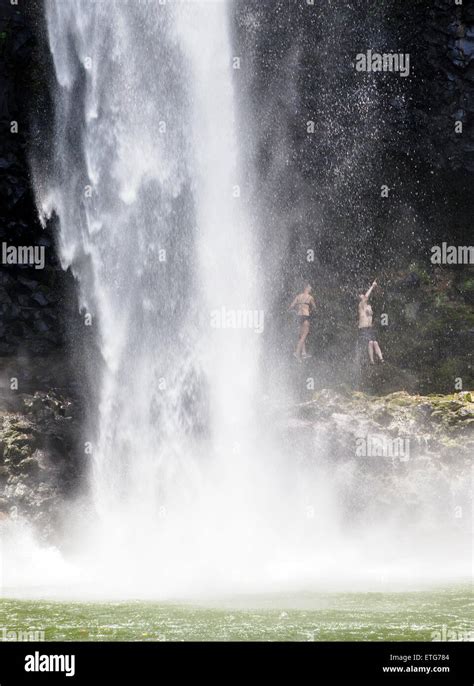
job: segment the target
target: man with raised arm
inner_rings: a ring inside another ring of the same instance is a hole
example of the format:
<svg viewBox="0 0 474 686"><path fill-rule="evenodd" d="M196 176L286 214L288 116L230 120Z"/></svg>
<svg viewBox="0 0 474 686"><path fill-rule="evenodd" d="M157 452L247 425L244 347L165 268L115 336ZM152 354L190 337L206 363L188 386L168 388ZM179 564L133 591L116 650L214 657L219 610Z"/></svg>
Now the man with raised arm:
<svg viewBox="0 0 474 686"><path fill-rule="evenodd" d="M359 339L362 345L367 345L368 354L371 364L375 364L374 356L374 352L379 360L383 362L383 356L376 337L376 333L373 327L373 313L371 305L369 303L369 299L374 289L378 285L375 280L365 294L359 294L358 316Z"/></svg>

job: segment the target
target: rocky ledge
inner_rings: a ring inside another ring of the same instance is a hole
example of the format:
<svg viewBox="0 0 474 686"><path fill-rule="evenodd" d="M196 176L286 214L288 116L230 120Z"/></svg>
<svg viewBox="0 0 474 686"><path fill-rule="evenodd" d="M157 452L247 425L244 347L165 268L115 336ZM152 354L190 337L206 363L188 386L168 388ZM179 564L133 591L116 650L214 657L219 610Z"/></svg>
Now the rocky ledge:
<svg viewBox="0 0 474 686"><path fill-rule="evenodd" d="M427 526L427 531L457 533L469 540L472 502L471 487L471 469L474 450L474 394L466 392L449 395L412 395L402 392L376 396L344 389L332 390L325 389L316 393L312 400L294 407L287 419L285 437L290 453L310 471L316 471L321 484L330 489L339 504L344 528L355 527L368 521L395 522L398 527Z"/></svg>
<svg viewBox="0 0 474 686"><path fill-rule="evenodd" d="M342 458L360 456L363 450L362 439L371 441L372 456L376 457L377 438L380 438L380 456L384 456L383 439L389 447L392 440L394 448L402 443L393 443L397 439L410 442L410 455L437 456L452 463L469 462L474 452L474 392L463 392L447 395L411 395L405 392L397 392L382 396L369 395L365 393L343 389L339 391L324 389L315 394L311 401L297 405L289 420L290 430L316 430L317 434L331 439L330 455ZM398 455L387 455L396 459Z"/></svg>
<svg viewBox="0 0 474 686"><path fill-rule="evenodd" d="M413 509L431 503L445 520L469 510L470 468L474 446L474 393L465 392L448 395L411 395L405 392L376 396L343 388L337 390L325 389L316 392L310 401L293 406L286 419L284 437L288 455L293 455L296 460L330 475L351 521L370 513L378 517L385 512L393 515L394 508L409 521ZM79 439L84 420L79 401L60 388L0 398L0 519L21 517L31 522L44 538L56 537L60 511L84 484L85 462Z"/></svg>
<svg viewBox="0 0 474 686"><path fill-rule="evenodd" d="M21 517L28 520L46 537L51 536L60 509L76 489L81 480L81 462L78 458L76 445L80 422L77 403L65 396L62 391L52 389L47 392L40 391L18 394L13 401L2 401L0 413L0 519Z"/></svg>

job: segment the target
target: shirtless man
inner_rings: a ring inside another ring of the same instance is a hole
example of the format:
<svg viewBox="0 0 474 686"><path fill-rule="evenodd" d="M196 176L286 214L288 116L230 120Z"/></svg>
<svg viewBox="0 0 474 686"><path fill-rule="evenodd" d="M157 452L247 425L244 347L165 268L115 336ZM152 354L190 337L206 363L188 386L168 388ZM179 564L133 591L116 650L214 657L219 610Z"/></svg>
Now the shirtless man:
<svg viewBox="0 0 474 686"><path fill-rule="evenodd" d="M311 356L307 354L305 342L310 330L310 316L315 307L315 300L311 294L312 288L308 283L305 287L303 292L296 296L289 308L290 311L296 308L297 313L300 325L299 338L294 355L298 360L310 357Z"/></svg>
<svg viewBox="0 0 474 686"><path fill-rule="evenodd" d="M368 353L371 364L374 364L374 351L380 361L383 362L383 356L376 338L376 334L373 325L373 313L372 308L368 301L372 292L377 285L375 280L366 293L359 295L358 316L359 340L364 344L368 344Z"/></svg>

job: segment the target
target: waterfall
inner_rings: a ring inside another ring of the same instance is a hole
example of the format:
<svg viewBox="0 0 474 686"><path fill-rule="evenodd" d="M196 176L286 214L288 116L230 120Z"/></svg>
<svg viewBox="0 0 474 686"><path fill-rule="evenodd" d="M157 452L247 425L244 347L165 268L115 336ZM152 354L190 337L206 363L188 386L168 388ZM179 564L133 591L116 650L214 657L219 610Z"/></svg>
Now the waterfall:
<svg viewBox="0 0 474 686"><path fill-rule="evenodd" d="M52 179L37 178L40 212L45 219L56 213L59 225L59 253L64 268L71 268L77 280L84 324L93 324L101 356L100 374L93 379L98 400L95 434L87 441L92 457L90 483L94 516L87 547L96 567L109 574L118 569L147 585L166 584L167 570L173 580L193 563L195 577L201 567L219 566L228 551L230 568L242 554L239 540L250 557L255 554L250 543L259 509L265 506L263 460L256 461L258 362L263 311L257 297L257 266L254 261L253 228L246 216L238 158L238 137L227 2L195 3L46 1L49 41L57 80Z"/></svg>
<svg viewBox="0 0 474 686"><path fill-rule="evenodd" d="M270 416L260 383L262 353L270 369L277 355L263 348L261 335L272 294L262 294L262 284L279 280L276 256L287 259L288 240L275 238L267 263L257 248L261 231L249 199L259 196L247 186L256 173L241 168L242 149L253 137L241 129L238 60L232 50L229 2L45 0L48 39L54 67L54 114L50 160L33 162L35 191L41 219L56 221L59 256L64 269L70 268L76 277L80 311L91 345L83 361L90 383L89 423L85 428L84 459L88 461L88 497L73 506L63 526L69 536L64 556L74 568L75 591L82 584L99 595L179 597L208 593L344 586L387 578L411 579L413 570L433 577L435 550L428 539L426 560L421 547L411 556L412 541L424 541L423 514L436 501L429 489L406 539L406 558L393 545L406 520L403 492L389 521L378 500L371 511L372 492L358 502L355 492L364 469L384 473L385 465L368 466L349 458L337 464L332 459L331 442L307 422L298 420L290 445L285 416ZM349 416L347 435L368 429ZM273 397L288 397L283 383ZM57 582L58 551L52 557ZM353 509L360 519L351 529ZM64 584L72 577L67 569Z"/></svg>

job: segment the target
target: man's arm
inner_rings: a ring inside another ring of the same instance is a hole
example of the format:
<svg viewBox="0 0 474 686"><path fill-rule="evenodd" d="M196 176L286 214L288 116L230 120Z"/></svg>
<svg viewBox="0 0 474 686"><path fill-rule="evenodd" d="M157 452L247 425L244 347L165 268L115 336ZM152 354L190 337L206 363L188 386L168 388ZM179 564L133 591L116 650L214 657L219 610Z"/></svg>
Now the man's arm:
<svg viewBox="0 0 474 686"><path fill-rule="evenodd" d="M368 299L373 291L377 284L376 280L374 280L372 284L368 290L365 295L365 298Z"/></svg>

